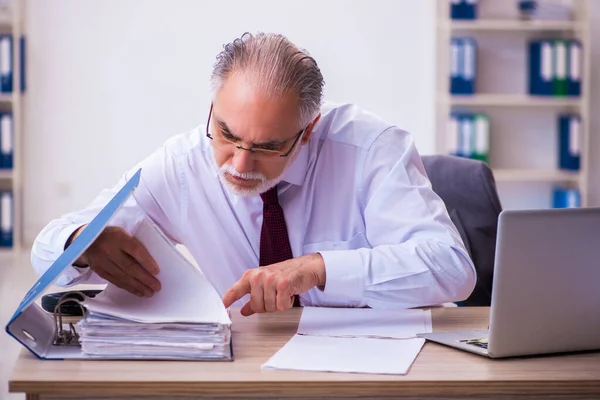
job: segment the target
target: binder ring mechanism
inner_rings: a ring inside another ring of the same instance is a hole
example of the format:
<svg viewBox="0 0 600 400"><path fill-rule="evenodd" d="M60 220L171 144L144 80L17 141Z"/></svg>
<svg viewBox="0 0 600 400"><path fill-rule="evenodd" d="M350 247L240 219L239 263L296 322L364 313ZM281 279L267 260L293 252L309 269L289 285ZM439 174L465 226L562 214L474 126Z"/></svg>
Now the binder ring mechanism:
<svg viewBox="0 0 600 400"><path fill-rule="evenodd" d="M60 346L80 346L79 335L72 322L69 322L68 329L63 328L63 318L61 310L61 306L65 303L72 302L76 303L81 308L83 318L86 314L86 310L82 303L87 298L91 298L79 291L75 292L68 292L62 295L59 300L54 309L55 335L53 345ZM74 294L79 295L82 300L75 298Z"/></svg>

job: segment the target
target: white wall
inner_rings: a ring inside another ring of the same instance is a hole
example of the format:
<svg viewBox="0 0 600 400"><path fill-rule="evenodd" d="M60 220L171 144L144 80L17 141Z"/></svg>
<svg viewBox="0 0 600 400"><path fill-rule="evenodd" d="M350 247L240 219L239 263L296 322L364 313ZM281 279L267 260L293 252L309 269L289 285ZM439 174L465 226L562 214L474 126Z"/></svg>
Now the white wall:
<svg viewBox="0 0 600 400"><path fill-rule="evenodd" d="M415 134L421 153L433 153L435 0L307 0L294 2L271 0L238 1L158 0L28 0L26 16L28 43L28 90L25 107L25 239L30 242L49 220L69 211L86 205L103 187L112 185L120 175L170 136L205 122L209 104L208 79L212 64L222 45L246 31L278 31L310 51L321 66L326 82L325 94L328 100L357 103Z"/></svg>

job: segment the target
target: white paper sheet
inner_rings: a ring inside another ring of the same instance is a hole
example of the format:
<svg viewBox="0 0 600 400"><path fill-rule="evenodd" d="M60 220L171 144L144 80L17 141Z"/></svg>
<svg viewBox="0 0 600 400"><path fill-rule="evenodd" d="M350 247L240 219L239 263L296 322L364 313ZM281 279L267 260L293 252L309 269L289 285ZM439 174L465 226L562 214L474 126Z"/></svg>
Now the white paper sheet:
<svg viewBox="0 0 600 400"><path fill-rule="evenodd" d="M261 367L265 369L277 369L315 371L382 374L406 374L424 345L425 340L420 338L406 339L339 338L320 336L306 336L297 334Z"/></svg>
<svg viewBox="0 0 600 400"><path fill-rule="evenodd" d="M431 319L431 314L429 310L408 309L392 310L385 310L365 308L337 308L305 307L302 312L297 334L336 337L399 338L397 339L415 338L417 333L428 333L432 332Z"/></svg>
<svg viewBox="0 0 600 400"><path fill-rule="evenodd" d="M135 236L145 247L160 267L160 271L157 277L161 283L161 290L157 292L150 298L144 298L136 296L111 284L99 295L92 299L86 300L85 304L88 310L132 321L149 323L170 322L205 323L231 324L229 316L218 293L200 272L179 253L158 230L145 220L137 230Z"/></svg>

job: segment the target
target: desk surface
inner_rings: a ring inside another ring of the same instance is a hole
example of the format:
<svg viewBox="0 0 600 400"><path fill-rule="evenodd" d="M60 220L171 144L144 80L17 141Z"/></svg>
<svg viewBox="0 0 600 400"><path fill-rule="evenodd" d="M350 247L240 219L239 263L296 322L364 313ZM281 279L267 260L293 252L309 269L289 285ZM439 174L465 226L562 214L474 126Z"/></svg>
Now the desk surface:
<svg viewBox="0 0 600 400"><path fill-rule="evenodd" d="M561 395L600 396L600 352L592 352L554 356L493 360L432 343L426 344L407 375L375 375L261 370L261 365L288 341L296 331L301 309L294 309L283 313L255 315L247 318L239 316L239 310L232 310L235 362L93 361L40 361L26 350L22 351L15 365L9 384L9 391L54 395L144 395L245 396L313 396L317 397L336 396L360 396L372 398L378 396L430 396L452 398L470 395L498 398L525 395ZM488 325L489 308L433 308L433 327L435 331L484 328Z"/></svg>

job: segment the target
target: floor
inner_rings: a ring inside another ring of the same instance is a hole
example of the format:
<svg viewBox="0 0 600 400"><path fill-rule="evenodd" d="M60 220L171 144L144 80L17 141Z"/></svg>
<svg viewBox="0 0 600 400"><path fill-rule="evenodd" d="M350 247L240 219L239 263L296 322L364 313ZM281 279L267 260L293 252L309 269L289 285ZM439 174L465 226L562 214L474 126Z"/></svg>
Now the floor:
<svg viewBox="0 0 600 400"><path fill-rule="evenodd" d="M7 323L17 306L28 290L36 280L36 275L31 267L26 253L4 252L0 254L0 325L1 329L0 336L0 383L0 399L23 399L26 397L21 394L8 394L8 382L14 362L22 346L6 333L4 329Z"/></svg>
<svg viewBox="0 0 600 400"><path fill-rule="evenodd" d="M9 394L8 389L8 383L14 363L19 353L23 347L5 332L5 326L20 302L30 288L36 281L38 277L32 269L29 259L29 253L24 251L19 253L3 251L0 251L0 400L25 400L24 394ZM48 288L47 292L64 290L64 288L53 287Z"/></svg>

